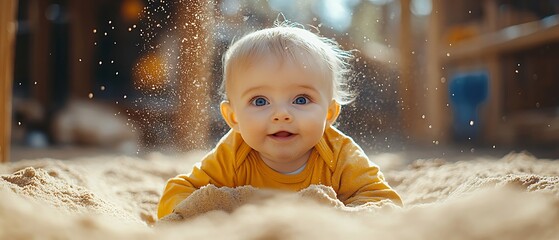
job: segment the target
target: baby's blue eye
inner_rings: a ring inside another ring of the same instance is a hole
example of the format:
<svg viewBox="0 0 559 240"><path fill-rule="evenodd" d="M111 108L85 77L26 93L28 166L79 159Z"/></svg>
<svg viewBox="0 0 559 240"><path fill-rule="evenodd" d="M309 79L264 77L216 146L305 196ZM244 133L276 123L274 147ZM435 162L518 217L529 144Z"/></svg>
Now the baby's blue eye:
<svg viewBox="0 0 559 240"><path fill-rule="evenodd" d="M256 98L252 100L252 104L256 106L263 106L268 104L268 102L265 98L259 97L257 98Z"/></svg>
<svg viewBox="0 0 559 240"><path fill-rule="evenodd" d="M309 101L310 100L306 97L300 96L301 97L297 97L294 101L293 103L296 104L303 105L308 103Z"/></svg>

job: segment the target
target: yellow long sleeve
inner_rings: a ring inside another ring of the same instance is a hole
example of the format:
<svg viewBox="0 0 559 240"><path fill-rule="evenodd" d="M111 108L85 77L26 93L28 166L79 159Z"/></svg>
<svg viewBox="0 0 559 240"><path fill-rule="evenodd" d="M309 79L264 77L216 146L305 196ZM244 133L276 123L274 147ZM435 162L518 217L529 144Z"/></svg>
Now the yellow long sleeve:
<svg viewBox="0 0 559 240"><path fill-rule="evenodd" d="M375 202L386 199L391 201L395 204L401 206L403 205L401 198L388 184L385 180L383 174L377 165L370 161L362 149L349 137L340 132L337 129L333 128L325 132L325 138L328 141L320 142L317 146L318 149L324 148L332 151L332 157L336 163L336 167L332 175L333 183L333 187L337 194L338 199L346 205L360 205L369 202ZM320 146L325 143L328 146Z"/></svg>
<svg viewBox="0 0 559 240"><path fill-rule="evenodd" d="M203 160L194 166L191 174L182 174L168 180L159 203L157 213L159 219L171 213L175 207L183 200L187 198L191 193L205 185L212 184L219 187L224 186L233 187L234 169L235 152L237 152L239 146L238 142L241 141L240 136L231 136L233 132L229 132L222 140L215 149L206 155Z"/></svg>

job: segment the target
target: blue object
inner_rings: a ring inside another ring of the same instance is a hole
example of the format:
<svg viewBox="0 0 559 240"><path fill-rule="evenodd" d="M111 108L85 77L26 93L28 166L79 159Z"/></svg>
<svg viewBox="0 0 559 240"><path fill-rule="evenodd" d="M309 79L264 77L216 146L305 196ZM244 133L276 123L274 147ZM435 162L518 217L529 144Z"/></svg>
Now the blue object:
<svg viewBox="0 0 559 240"><path fill-rule="evenodd" d="M453 132L455 137L462 140L471 139L475 139L479 136L480 123L478 110L482 103L487 99L489 87L488 83L489 81L487 71L480 71L478 72L472 72L457 74L452 77L449 83L449 90L450 100L453 111Z"/></svg>
<svg viewBox="0 0 559 240"><path fill-rule="evenodd" d="M47 135L43 132L37 130L33 130L29 132L28 132L25 137L25 141L28 146L35 148L44 148L48 146L48 140Z"/></svg>

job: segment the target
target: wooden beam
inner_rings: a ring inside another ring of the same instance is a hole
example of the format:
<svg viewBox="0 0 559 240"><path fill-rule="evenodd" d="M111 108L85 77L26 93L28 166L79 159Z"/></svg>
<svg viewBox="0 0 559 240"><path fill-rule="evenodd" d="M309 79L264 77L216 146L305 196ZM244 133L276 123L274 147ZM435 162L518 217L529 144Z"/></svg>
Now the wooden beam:
<svg viewBox="0 0 559 240"><path fill-rule="evenodd" d="M503 113L502 93L503 89L502 76L498 56L496 52L485 56L485 63L489 72L489 97L487 105L484 110L485 115L484 119L486 123L483 129L484 135L484 139L489 142L495 142L501 139L506 143L510 143L507 141L511 141L509 136L501 137L500 134L502 127L501 117ZM495 1L485 0L483 3L484 10L486 13L486 24L490 32L496 31L498 28L497 24L499 7Z"/></svg>
<svg viewBox="0 0 559 240"><path fill-rule="evenodd" d="M16 22L17 0L2 0L0 3L0 163L9 161L11 130L11 122L12 116L11 111L12 103L11 98L12 94L13 74L14 51L15 47Z"/></svg>
<svg viewBox="0 0 559 240"><path fill-rule="evenodd" d="M213 1L199 0L192 0L177 4L177 13L175 21L178 25L176 40L179 47L179 62L177 67L177 71L179 87L179 111L175 117L175 123L179 126L177 130L177 139L180 145L177 147L181 150L203 149L209 147L209 134L210 129L209 120L210 84L212 80L211 75L214 42L211 31L215 26L214 22L215 18L215 11Z"/></svg>
<svg viewBox="0 0 559 240"><path fill-rule="evenodd" d="M32 98L40 103L45 108L50 105L52 98L50 88L52 85L52 62L50 54L52 23L45 18L45 13L50 3L50 0L33 0L29 2L29 17L31 32L31 70L31 79L30 83L31 87L31 94Z"/></svg>
<svg viewBox="0 0 559 240"><path fill-rule="evenodd" d="M520 49L524 49L552 42L557 42L559 39L559 23L555 23L545 26L546 19L544 19L507 27L503 29L496 29L488 33L469 39L463 41L448 47L443 51L439 52L440 55L445 55L450 52L450 55L442 58L447 62L457 62L471 59L475 59L481 56L494 56L500 53L511 52Z"/></svg>
<svg viewBox="0 0 559 240"><path fill-rule="evenodd" d="M94 73L93 69L94 49L95 36L92 32L94 28L96 14L98 11L97 4L95 4L91 1L68 1L71 19L70 24L70 55L69 53L70 74L69 87L71 99L80 99L87 98L89 92L91 92Z"/></svg>
<svg viewBox="0 0 559 240"><path fill-rule="evenodd" d="M443 79L442 65L439 53L442 45L441 36L442 23L444 22L444 9L443 7L444 1L440 0L432 0L432 11L429 18L426 52L426 63L427 61L426 78L425 119L428 125L424 128L427 134L422 134L427 142L433 141L443 143L447 142L450 138L451 112L448 103L448 85L446 79Z"/></svg>
<svg viewBox="0 0 559 240"><path fill-rule="evenodd" d="M414 103L414 87L412 87L412 81L411 70L413 65L412 44L412 30L411 23L410 0L400 0L400 12L401 10L399 37L399 49L400 53L399 62L400 76L398 83L398 94L400 98L400 110L402 119L403 131L409 136L415 139L417 127L417 123L414 117L417 106Z"/></svg>

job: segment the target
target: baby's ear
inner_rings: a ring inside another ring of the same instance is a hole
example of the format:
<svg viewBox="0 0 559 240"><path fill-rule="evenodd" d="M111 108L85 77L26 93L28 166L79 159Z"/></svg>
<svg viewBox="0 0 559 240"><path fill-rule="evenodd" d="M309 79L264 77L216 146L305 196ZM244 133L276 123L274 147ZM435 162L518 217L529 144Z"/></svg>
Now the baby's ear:
<svg viewBox="0 0 559 240"><path fill-rule="evenodd" d="M223 101L222 103L221 101L220 108L221 114L224 119L229 126L231 128L235 131L238 131L238 123L235 114L231 105L229 101Z"/></svg>
<svg viewBox="0 0 559 240"><path fill-rule="evenodd" d="M332 100L328 108L327 117L327 124L329 125L333 124L338 117L340 113L341 109L341 105L337 102L338 101Z"/></svg>

